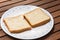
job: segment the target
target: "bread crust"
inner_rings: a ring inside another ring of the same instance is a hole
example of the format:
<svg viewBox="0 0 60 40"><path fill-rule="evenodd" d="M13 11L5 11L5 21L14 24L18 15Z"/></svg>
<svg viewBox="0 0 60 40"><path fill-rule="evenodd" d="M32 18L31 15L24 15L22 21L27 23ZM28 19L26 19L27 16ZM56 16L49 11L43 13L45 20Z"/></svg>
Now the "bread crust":
<svg viewBox="0 0 60 40"><path fill-rule="evenodd" d="M8 29L11 33L18 33L23 32L29 30L31 30L31 26L29 24L29 27L24 28L16 30L11 30L8 25L6 21L5 20L4 18L3 21ZM15 18L14 16L13 18Z"/></svg>
<svg viewBox="0 0 60 40"><path fill-rule="evenodd" d="M39 10L39 9L43 12L44 11L40 9L42 8L38 8L36 9L35 9L28 13L24 15L25 18L32 27L35 27L40 26L49 22L50 21L50 17L48 15L45 16L49 17L48 19L41 22L39 22L33 25L28 18L27 14L33 14L30 12L36 11L34 10ZM33 18L33 20L34 20L34 19Z"/></svg>

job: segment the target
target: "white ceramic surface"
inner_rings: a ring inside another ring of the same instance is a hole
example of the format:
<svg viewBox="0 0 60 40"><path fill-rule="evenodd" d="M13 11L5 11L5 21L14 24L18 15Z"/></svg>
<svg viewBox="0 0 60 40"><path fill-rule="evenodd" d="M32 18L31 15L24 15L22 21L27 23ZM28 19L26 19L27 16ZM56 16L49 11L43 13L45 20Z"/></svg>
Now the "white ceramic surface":
<svg viewBox="0 0 60 40"><path fill-rule="evenodd" d="M39 38L49 33L53 27L54 22L53 18L49 12L42 8L40 9L42 10L48 15L50 16L51 20L47 23L44 25L34 28L31 30L20 33L15 33L17 34L11 33L9 32L3 21L3 18L15 16L23 14L33 10L36 8L39 8L37 6L27 5L20 5L22 6L17 6L10 9L3 14L1 18L1 27L5 33L6 33L11 36L15 38L22 39L34 39Z"/></svg>

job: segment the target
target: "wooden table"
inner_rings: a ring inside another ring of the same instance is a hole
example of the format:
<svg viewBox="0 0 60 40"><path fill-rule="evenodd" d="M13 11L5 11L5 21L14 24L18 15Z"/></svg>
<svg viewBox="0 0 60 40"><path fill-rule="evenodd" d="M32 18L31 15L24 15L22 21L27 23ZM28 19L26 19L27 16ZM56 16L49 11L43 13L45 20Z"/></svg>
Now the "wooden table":
<svg viewBox="0 0 60 40"><path fill-rule="evenodd" d="M0 19L2 15L6 10L7 10L15 6L22 5L27 5L27 4L31 5L35 5L43 8L49 11L53 17L55 22L54 25L54 26L51 32L45 36L41 38L35 39L36 40L60 40L60 0L7 0L3 1L5 0L2 1L0 0ZM3 31L0 26L0 40L19 40L15 38L9 36L5 33Z"/></svg>

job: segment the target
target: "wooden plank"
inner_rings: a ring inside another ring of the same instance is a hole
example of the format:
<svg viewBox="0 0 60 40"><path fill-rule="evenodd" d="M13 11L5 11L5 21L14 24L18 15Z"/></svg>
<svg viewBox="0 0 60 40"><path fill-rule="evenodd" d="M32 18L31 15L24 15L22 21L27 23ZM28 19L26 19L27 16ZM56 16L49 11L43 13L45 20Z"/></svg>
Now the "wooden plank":
<svg viewBox="0 0 60 40"><path fill-rule="evenodd" d="M60 2L58 1L57 1L58 3ZM48 5L48 4L47 3L47 5Z"/></svg>
<svg viewBox="0 0 60 40"><path fill-rule="evenodd" d="M0 7L2 7L6 5L12 4L18 2L23 1L25 0L12 0L2 3L0 3Z"/></svg>
<svg viewBox="0 0 60 40"><path fill-rule="evenodd" d="M55 33L54 33L44 40L56 40L60 38L60 31Z"/></svg>
<svg viewBox="0 0 60 40"><path fill-rule="evenodd" d="M48 1L44 0L42 0L37 2L27 3L30 5L36 5L36 6L45 4L51 2L55 1L53 0L46 0ZM27 5L27 4L26 3L26 5Z"/></svg>
<svg viewBox="0 0 60 40"><path fill-rule="evenodd" d="M8 0L0 0L0 3L6 1Z"/></svg>
<svg viewBox="0 0 60 40"><path fill-rule="evenodd" d="M0 17L5 13L3 12L1 12L0 15Z"/></svg>
<svg viewBox="0 0 60 40"><path fill-rule="evenodd" d="M17 3L10 5L0 8L0 11L4 11L12 7L19 6L17 5L22 5L33 2L38 1L40 0L28 0L26 1Z"/></svg>
<svg viewBox="0 0 60 40"><path fill-rule="evenodd" d="M1 27L0 25L0 29L1 31Z"/></svg>
<svg viewBox="0 0 60 40"><path fill-rule="evenodd" d="M1 11L3 10L4 11L7 10L8 8L11 7L11 6L7 6L7 8L6 7L1 8ZM19 4L17 4L18 6ZM23 2L22 3L23 4ZM13 7L13 5L12 6ZM15 5L16 5L16 4ZM21 5L21 4L20 5ZM54 4L55 5L55 4ZM41 7L41 6L40 6ZM43 7L44 8L44 7ZM3 9L4 9L4 10Z"/></svg>
<svg viewBox="0 0 60 40"><path fill-rule="evenodd" d="M60 23L56 25L54 25L54 29L53 32L55 32L59 30L60 30Z"/></svg>
<svg viewBox="0 0 60 40"><path fill-rule="evenodd" d="M1 38L0 39L1 40L13 40L15 39L9 36L5 36Z"/></svg>
<svg viewBox="0 0 60 40"><path fill-rule="evenodd" d="M55 23L55 24L60 22L60 17L54 19Z"/></svg>
<svg viewBox="0 0 60 40"><path fill-rule="evenodd" d="M60 1L56 1L43 5L41 5L41 7L46 9L56 5L60 4Z"/></svg>
<svg viewBox="0 0 60 40"><path fill-rule="evenodd" d="M52 7L46 10L50 11L48 12L53 12L60 9L60 5L59 5Z"/></svg>
<svg viewBox="0 0 60 40"><path fill-rule="evenodd" d="M43 0L40 1L29 3L28 4L36 5L40 4L38 5L43 4L49 2L55 1L53 0L46 0L48 1L45 0L41 1ZM7 5L11 4L15 3L14 0L13 0L13 3L11 2L12 3L8 3L11 1L5 3L1 3L0 6L1 7L7 6ZM18 3L19 3L19 2L18 1ZM34 4L34 3L35 3L36 4Z"/></svg>
<svg viewBox="0 0 60 40"><path fill-rule="evenodd" d="M51 13L54 18L58 16L60 16L60 10L58 11L57 11L53 13Z"/></svg>
<svg viewBox="0 0 60 40"><path fill-rule="evenodd" d="M0 37L6 35L1 29L0 33Z"/></svg>

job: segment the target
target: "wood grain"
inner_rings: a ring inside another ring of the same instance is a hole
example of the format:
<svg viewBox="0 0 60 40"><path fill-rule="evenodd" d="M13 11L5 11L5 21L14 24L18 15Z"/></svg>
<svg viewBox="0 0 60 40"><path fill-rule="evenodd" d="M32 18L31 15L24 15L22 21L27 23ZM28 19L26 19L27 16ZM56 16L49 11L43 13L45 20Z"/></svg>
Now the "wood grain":
<svg viewBox="0 0 60 40"><path fill-rule="evenodd" d="M57 11L53 13L51 13L54 18L58 16L60 16L60 10Z"/></svg>
<svg viewBox="0 0 60 40"><path fill-rule="evenodd" d="M55 6L48 9L46 9L50 12L54 12L56 10L60 9L60 5L57 5Z"/></svg>
<svg viewBox="0 0 60 40"><path fill-rule="evenodd" d="M56 40L60 38L60 31L58 32L57 32L53 34L44 40Z"/></svg>
<svg viewBox="0 0 60 40"><path fill-rule="evenodd" d="M59 22L60 22L60 17L58 17L54 19L55 24Z"/></svg>
<svg viewBox="0 0 60 40"><path fill-rule="evenodd" d="M53 6L60 4L60 1L53 1L55 2L51 2L47 4L43 5L41 5L41 7L47 9Z"/></svg>
<svg viewBox="0 0 60 40"><path fill-rule="evenodd" d="M1 12L0 15L0 17L5 13L3 12Z"/></svg>
<svg viewBox="0 0 60 40"><path fill-rule="evenodd" d="M6 35L1 29L0 33L0 37L4 36L5 35Z"/></svg>
<svg viewBox="0 0 60 40"><path fill-rule="evenodd" d="M5 6L11 4L22 1L25 1L23 0L10 0L12 1L9 0L9 1L2 3L0 3L0 8Z"/></svg>
<svg viewBox="0 0 60 40"><path fill-rule="evenodd" d="M1 8L0 7L0 12L3 11L5 11L11 8L12 7L20 5L23 5L29 3L36 1L39 1L37 0L28 0L26 1L20 2L10 5L5 6ZM29 1L29 2L28 3L28 1Z"/></svg>
<svg viewBox="0 0 60 40"><path fill-rule="evenodd" d="M14 39L8 36L3 36L5 37L0 38L0 40L14 40Z"/></svg>
<svg viewBox="0 0 60 40"><path fill-rule="evenodd" d="M44 0L40 0L42 1L34 2L26 4L26 5L30 4L28 5L33 5L37 6L46 4L47 3L55 1L56 0L46 0L48 1Z"/></svg>
<svg viewBox="0 0 60 40"><path fill-rule="evenodd" d="M54 25L54 29L53 32L55 32L59 30L60 30L60 23L56 25Z"/></svg>

